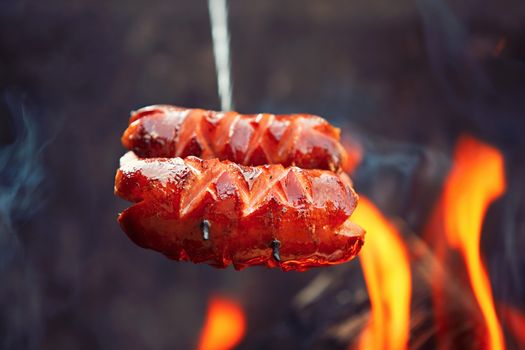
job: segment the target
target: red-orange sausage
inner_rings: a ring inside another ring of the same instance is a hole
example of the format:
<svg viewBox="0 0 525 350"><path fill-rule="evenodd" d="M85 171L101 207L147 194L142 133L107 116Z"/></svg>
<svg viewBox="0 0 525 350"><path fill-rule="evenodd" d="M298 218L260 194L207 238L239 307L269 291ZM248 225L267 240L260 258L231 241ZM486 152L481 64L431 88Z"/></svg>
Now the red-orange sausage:
<svg viewBox="0 0 525 350"><path fill-rule="evenodd" d="M237 270L252 265L265 265L269 267L279 267L285 270L304 270L311 267L336 264L348 261L357 254L363 243L364 231L349 220L359 198L351 188L349 178L345 175L322 170L305 170L295 167L285 168L281 165L268 165L255 167L241 166L229 161L203 160L195 157L164 159L160 158L140 159L130 152L121 158L121 166L116 175L115 191L120 197L137 203L120 214L119 221L123 229L132 240L140 246L161 252L175 260L188 260L196 263L203 262L221 268L233 264Z"/></svg>
<svg viewBox="0 0 525 350"><path fill-rule="evenodd" d="M166 105L155 105L140 109L132 114L129 126L122 137L123 145L141 157L184 157L192 155L205 159L218 158L222 160L228 160L244 165L281 164L285 166L296 166L307 169L350 170L355 165L340 142L340 130L334 127L321 117L305 114L283 115L264 114L250 115L242 115L236 112L218 112L199 109L189 109Z"/></svg>

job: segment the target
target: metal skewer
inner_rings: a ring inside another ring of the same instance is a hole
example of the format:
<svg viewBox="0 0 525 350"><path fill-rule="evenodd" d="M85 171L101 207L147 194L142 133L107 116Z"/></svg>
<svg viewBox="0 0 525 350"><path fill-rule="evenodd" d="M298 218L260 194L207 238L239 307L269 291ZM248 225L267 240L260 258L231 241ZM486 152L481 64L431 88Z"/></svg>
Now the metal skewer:
<svg viewBox="0 0 525 350"><path fill-rule="evenodd" d="M211 226L209 221L205 219L205 220L202 221L201 225L201 229L203 237L204 240L208 240L210 237L210 230Z"/></svg>
<svg viewBox="0 0 525 350"><path fill-rule="evenodd" d="M223 111L229 111L233 109L232 92L231 66L230 57L230 40L228 26L228 19L227 0L208 0L208 5L211 25L213 45L214 56L217 74L217 80L219 95L221 102L221 107Z"/></svg>
<svg viewBox="0 0 525 350"><path fill-rule="evenodd" d="M274 239L271 244L272 250L272 255L275 260L279 262L281 261L280 252L281 243L279 240L275 239Z"/></svg>

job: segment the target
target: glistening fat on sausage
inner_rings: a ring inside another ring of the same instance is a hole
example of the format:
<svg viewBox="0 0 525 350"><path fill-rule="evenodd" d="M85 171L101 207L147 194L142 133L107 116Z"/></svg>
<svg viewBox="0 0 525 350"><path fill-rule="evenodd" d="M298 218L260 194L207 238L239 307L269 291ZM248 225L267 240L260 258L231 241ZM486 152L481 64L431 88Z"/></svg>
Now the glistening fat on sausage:
<svg viewBox="0 0 525 350"><path fill-rule="evenodd" d="M331 125L323 118L307 114L282 115L266 114L243 115L236 112L220 112L198 109L190 109L166 105L155 105L142 108L132 113L129 126L122 137L124 146L133 151L140 157L184 157L192 155L205 159L218 158L222 160L228 160L244 165L280 164L284 166L297 166L302 168L351 171L355 163L340 142L340 130Z"/></svg>
<svg viewBox="0 0 525 350"><path fill-rule="evenodd" d="M331 171L293 167L286 168L281 165L242 166L232 162L215 159L203 160L196 157L139 159L132 151L121 158L121 166L116 175L115 191L118 196L137 203L120 214L119 221L123 229L134 242L143 247L158 251L175 260L202 262L218 267L225 267L232 264L238 269L253 265L265 265L269 267L280 267L284 270L304 270L311 267L342 263L351 259L359 252L364 240L364 231L350 221L350 217L357 204L357 196L351 187L350 179L343 173L337 174Z"/></svg>

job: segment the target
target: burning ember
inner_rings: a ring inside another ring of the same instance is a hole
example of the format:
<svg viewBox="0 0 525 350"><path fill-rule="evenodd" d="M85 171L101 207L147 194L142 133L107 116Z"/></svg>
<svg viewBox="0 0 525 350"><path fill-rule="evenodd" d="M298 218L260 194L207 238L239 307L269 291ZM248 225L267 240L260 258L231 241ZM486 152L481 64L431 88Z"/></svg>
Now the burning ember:
<svg viewBox="0 0 525 350"><path fill-rule="evenodd" d="M235 301L229 298L214 296L210 300L204 326L202 330L197 350L226 350L234 348L240 341L244 334L246 326L245 316L242 307Z"/></svg>

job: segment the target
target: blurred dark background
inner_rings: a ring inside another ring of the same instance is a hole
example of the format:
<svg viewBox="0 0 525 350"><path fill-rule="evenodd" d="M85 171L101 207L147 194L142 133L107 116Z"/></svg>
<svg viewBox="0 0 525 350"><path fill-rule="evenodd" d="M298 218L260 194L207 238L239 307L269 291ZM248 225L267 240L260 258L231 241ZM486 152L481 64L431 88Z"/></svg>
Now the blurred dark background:
<svg viewBox="0 0 525 350"><path fill-rule="evenodd" d="M220 110L207 4L204 0L105 1L69 0L4 0L0 2L0 349L119 349L192 349L196 344L210 294L221 293L238 299L246 309L249 327L243 348L314 348L315 327L289 328L291 299L321 271L289 274L255 267L239 272L170 261L159 254L136 247L121 231L116 222L117 213L129 204L113 196L114 171L124 150L119 141L132 109L157 102ZM504 150L512 190L495 209L504 218L499 249L485 253L491 276L506 275L495 294L523 307L522 256L525 209L523 204L525 81L525 3L518 1L345 1L229 1L235 109L241 112L307 112L322 115L364 144L365 160L355 175L357 190L373 198L389 215L402 218L414 233L422 228L448 166L450 151L459 133L468 132ZM351 293L364 286L355 262L332 268L335 272L351 269L356 277L341 282ZM297 337L306 341L279 342Z"/></svg>

